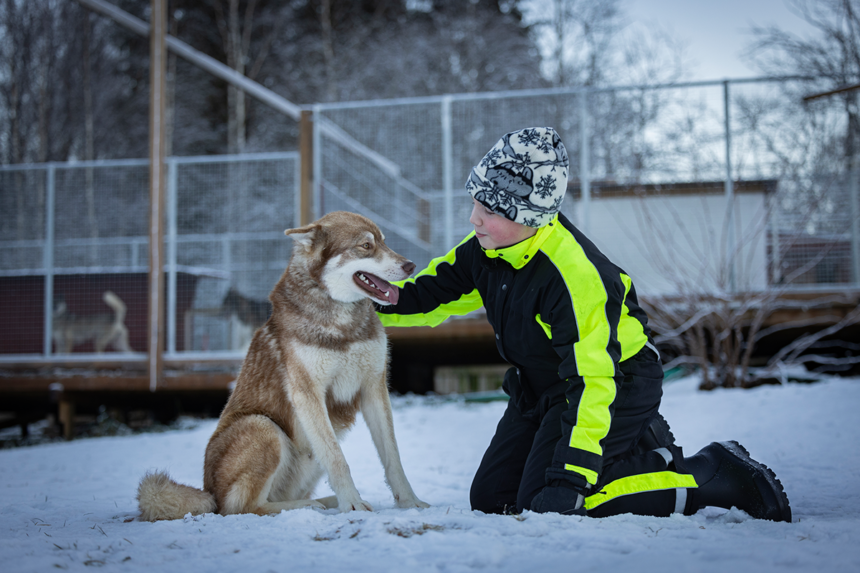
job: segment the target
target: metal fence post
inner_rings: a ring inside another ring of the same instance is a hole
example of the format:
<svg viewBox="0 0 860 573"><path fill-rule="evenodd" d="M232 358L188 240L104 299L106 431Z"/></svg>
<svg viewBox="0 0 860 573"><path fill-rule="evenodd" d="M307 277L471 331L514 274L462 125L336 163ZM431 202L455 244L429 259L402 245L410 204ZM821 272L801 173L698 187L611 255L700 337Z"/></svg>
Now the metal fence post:
<svg viewBox="0 0 860 573"><path fill-rule="evenodd" d="M853 280L856 286L860 286L860 154L855 154L851 159L849 164L851 169L850 174L851 211L852 223L852 256Z"/></svg>
<svg viewBox="0 0 860 573"><path fill-rule="evenodd" d="M781 261L782 257L780 239L780 226L778 206L778 200L775 193L769 199L770 204L767 212L768 224L770 228L771 240L771 265L770 284L767 288L780 284L782 280Z"/></svg>
<svg viewBox="0 0 860 573"><path fill-rule="evenodd" d="M453 184L453 170L451 108L452 96L444 96L441 101L442 152L442 169L444 198L443 202L444 210L444 251L451 249L454 245Z"/></svg>
<svg viewBox="0 0 860 573"><path fill-rule="evenodd" d="M168 227L167 246L168 281L167 304L167 352L176 353L176 337L177 277L176 271L177 267L177 206L178 202L177 193L178 164L175 159L168 159L167 165L168 171L167 197L168 201L167 208Z"/></svg>
<svg viewBox="0 0 860 573"><path fill-rule="evenodd" d="M726 238L727 260L729 276L729 292L736 292L736 282L735 269L736 261L734 227L734 191L732 179L731 148L729 80L723 81L724 111L725 160L725 172L724 189L726 204Z"/></svg>
<svg viewBox="0 0 860 573"><path fill-rule="evenodd" d="M589 135L588 112L588 92L583 90L579 92L580 102L580 173L579 177L580 181L581 198L582 204L580 226L582 231L587 235L589 234L590 220L590 203L591 199L590 182L590 158Z"/></svg>
<svg viewBox="0 0 860 573"><path fill-rule="evenodd" d="M54 286L54 249L55 227L55 176L56 166L51 162L47 167L46 176L47 180L45 205L46 211L45 234L43 249L44 291L44 307L45 319L44 344L43 348L45 356L50 356L52 349L53 296Z"/></svg>
<svg viewBox="0 0 860 573"><path fill-rule="evenodd" d="M313 158L312 200L311 221L315 220L323 214L321 211L322 207L322 133L320 125L321 121L321 109L319 105L315 105L312 110L313 124L313 136L312 140Z"/></svg>

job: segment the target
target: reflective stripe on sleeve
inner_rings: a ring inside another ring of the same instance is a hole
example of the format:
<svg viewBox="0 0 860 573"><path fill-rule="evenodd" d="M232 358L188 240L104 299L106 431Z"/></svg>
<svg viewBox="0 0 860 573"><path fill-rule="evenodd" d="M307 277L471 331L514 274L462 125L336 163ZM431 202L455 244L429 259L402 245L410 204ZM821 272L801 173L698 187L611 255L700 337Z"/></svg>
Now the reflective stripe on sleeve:
<svg viewBox="0 0 860 573"><path fill-rule="evenodd" d="M607 436L611 422L611 417L609 409L616 396L616 385L614 379L610 377L594 377L588 376L583 378L584 388L578 405L576 425L572 429L569 443L569 447L587 451L600 456L604 453L599 442ZM593 480L586 477L591 484L596 483L596 476Z"/></svg>
<svg viewBox="0 0 860 573"><path fill-rule="evenodd" d="M622 350L621 362L626 360L640 351L642 347L646 345L648 339L644 332L643 327L639 320L629 315L629 308L626 303L627 296L631 290L632 284L631 278L627 275L622 273L620 277L625 288L624 299L621 309L621 314L617 330L617 338Z"/></svg>
<svg viewBox="0 0 860 573"><path fill-rule="evenodd" d="M440 304L431 311L424 313L418 313L400 314L384 312L376 312L384 326L437 326L453 315L465 315L482 307L483 302L476 288L463 294L455 300ZM443 265L454 267L457 259L457 249L475 236L474 230L468 235L455 247L443 256L433 259L429 264L427 268L421 271L414 277L392 283L401 288L410 283L414 283L423 277L438 277L439 267Z"/></svg>
<svg viewBox="0 0 860 573"><path fill-rule="evenodd" d="M564 468L565 470L577 472L583 476L589 484L594 485L597 481L598 475L596 471L570 464L565 464Z"/></svg>
<svg viewBox="0 0 860 573"><path fill-rule="evenodd" d="M452 315L464 315L480 308L483 304L480 295L476 289L454 301L440 305L428 313L402 314L393 314L377 313L384 326L429 326L433 327L439 325Z"/></svg>

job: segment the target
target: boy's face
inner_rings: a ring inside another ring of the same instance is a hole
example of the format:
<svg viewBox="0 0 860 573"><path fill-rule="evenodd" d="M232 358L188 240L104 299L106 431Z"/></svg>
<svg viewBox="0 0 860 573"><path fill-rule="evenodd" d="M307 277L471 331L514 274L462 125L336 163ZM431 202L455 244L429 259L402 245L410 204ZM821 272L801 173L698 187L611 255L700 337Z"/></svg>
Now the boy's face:
<svg viewBox="0 0 860 573"><path fill-rule="evenodd" d="M499 214L488 209L482 204L473 198L473 208L469 221L474 227L479 243L484 249L493 250L510 246L520 242L532 236L537 232L536 228L520 224L512 221Z"/></svg>

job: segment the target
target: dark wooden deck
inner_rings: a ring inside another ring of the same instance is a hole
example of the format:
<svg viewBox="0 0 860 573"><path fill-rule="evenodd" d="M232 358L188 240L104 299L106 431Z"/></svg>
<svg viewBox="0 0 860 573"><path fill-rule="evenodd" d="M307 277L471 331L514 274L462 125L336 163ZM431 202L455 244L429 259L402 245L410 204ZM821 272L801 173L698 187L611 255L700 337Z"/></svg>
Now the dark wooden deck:
<svg viewBox="0 0 860 573"><path fill-rule="evenodd" d="M90 412L106 403L127 409L166 409L174 413L189 411L217 415L229 395L230 384L235 380L241 365L241 360L165 361L165 376L155 391L151 391L145 359L117 363L21 363L0 365L0 413L6 412L0 427L22 424L53 413L62 424L67 437L72 437L75 413ZM492 328L482 317L453 319L437 327L388 328L391 349L390 386L398 393L425 393L433 389L433 370L438 366L492 364L501 363ZM816 329L825 328L850 312L860 303L860 292L831 293L836 299L828 306L779 310L771 315L766 324L817 322ZM773 338L764 352L774 351L803 332L803 325ZM842 338L860 341L860 325L856 325ZM822 297L822 293L797 295L798 300L812 300Z"/></svg>

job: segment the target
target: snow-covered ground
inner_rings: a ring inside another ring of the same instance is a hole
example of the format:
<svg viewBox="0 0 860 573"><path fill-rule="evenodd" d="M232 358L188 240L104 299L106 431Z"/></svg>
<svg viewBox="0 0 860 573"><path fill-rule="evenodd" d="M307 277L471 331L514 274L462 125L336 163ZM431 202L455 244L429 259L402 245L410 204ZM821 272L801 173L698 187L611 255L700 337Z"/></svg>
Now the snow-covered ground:
<svg viewBox="0 0 860 573"><path fill-rule="evenodd" d="M0 569L9 572L104 569L122 571L249 571L409 571L569 571L690 572L801 571L832 572L860 570L860 379L834 379L812 385L793 384L749 390L696 391L697 380L689 378L667 384L662 411L688 455L714 440L737 439L758 459L774 469L785 487L793 510L793 524L755 521L742 512L706 509L691 517L652 518L627 515L598 519L527 513L520 516L493 516L470 511L468 494L471 479L505 405L500 402L472 404L415 398L395 399L395 425L406 472L418 495L433 507L423 510L396 510L366 428L361 420L343 444L359 492L377 510L371 514L302 509L267 517L206 515L169 522L149 523L136 521L135 491L138 480L148 469L165 468L181 482L202 486L203 451L216 421L206 421L193 430L82 440L0 451ZM328 487L321 482L317 495L330 495Z"/></svg>

